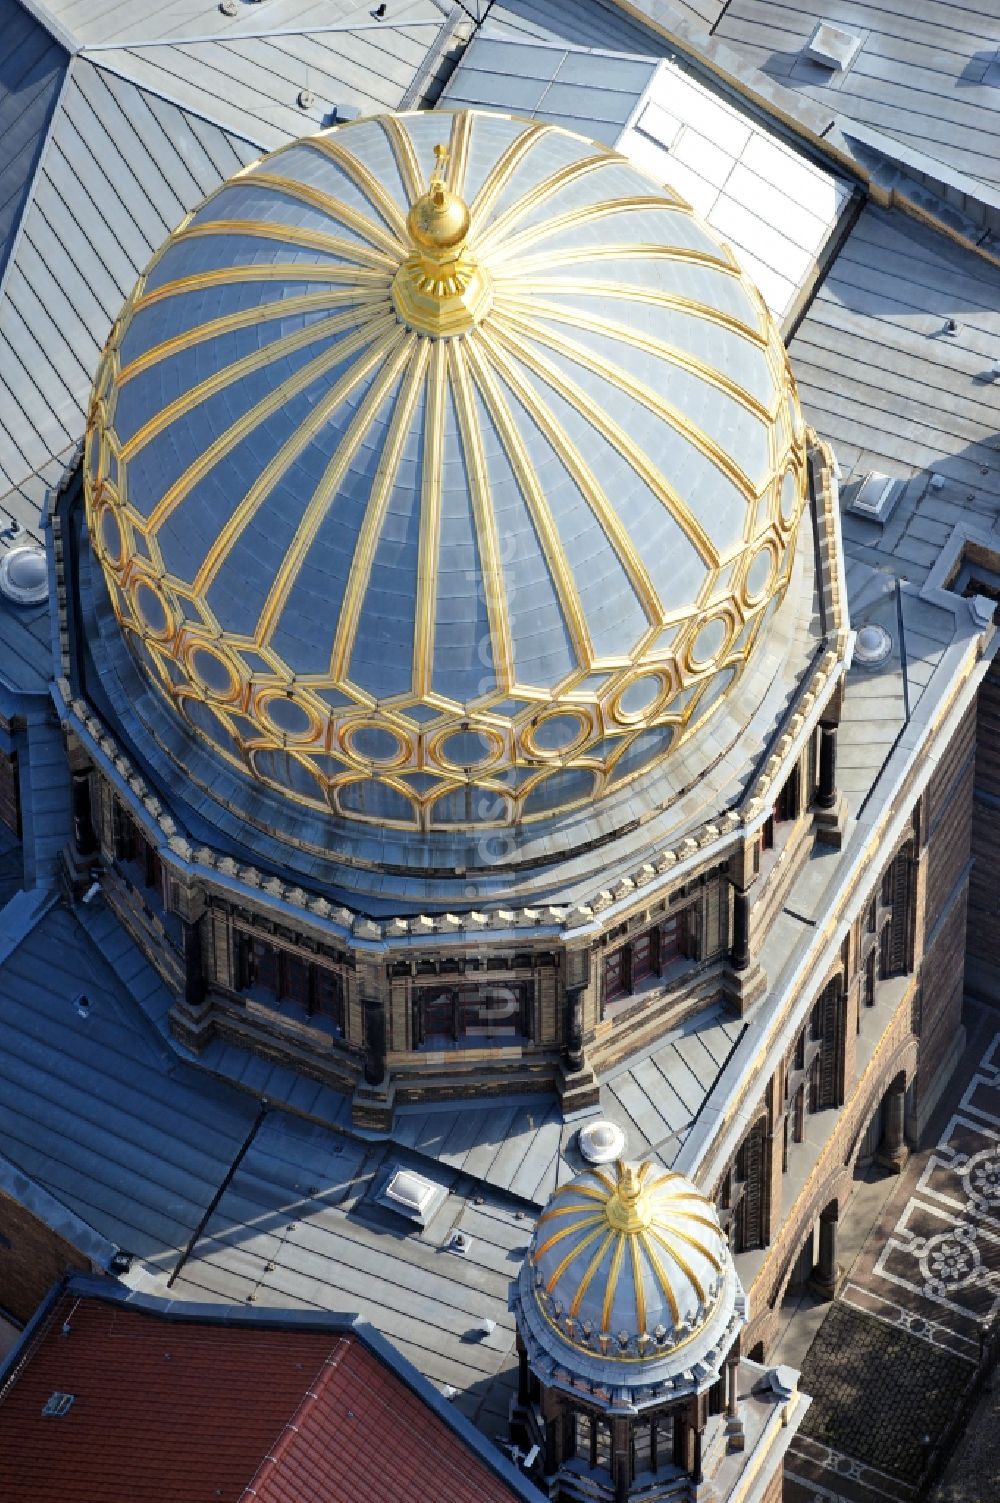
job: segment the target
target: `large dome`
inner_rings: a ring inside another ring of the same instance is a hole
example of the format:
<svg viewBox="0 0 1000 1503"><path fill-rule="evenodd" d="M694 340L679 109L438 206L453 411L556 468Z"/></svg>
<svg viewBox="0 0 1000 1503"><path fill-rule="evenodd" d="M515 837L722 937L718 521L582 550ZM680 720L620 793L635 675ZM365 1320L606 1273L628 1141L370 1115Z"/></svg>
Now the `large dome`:
<svg viewBox="0 0 1000 1503"><path fill-rule="evenodd" d="M118 619L143 670L193 731L231 762L301 803L377 824L432 829L544 819L615 789L663 759L718 707L745 664L788 580L806 484L804 430L784 347L760 297L727 249L670 190L659 189L620 157L572 133L491 114L430 112L361 120L281 149L222 186L166 241L114 326L94 391L85 467L88 524Z"/></svg>

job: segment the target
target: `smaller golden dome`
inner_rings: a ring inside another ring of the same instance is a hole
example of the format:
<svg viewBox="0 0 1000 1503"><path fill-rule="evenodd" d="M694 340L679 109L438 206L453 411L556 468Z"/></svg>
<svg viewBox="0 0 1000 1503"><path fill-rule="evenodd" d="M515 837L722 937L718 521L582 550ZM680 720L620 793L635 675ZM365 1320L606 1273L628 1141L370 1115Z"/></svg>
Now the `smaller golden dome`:
<svg viewBox="0 0 1000 1503"><path fill-rule="evenodd" d="M468 207L462 199L448 188L443 175L448 153L444 146L438 144L435 148L435 167L426 192L413 203L408 214L407 226L411 239L423 249L433 251L455 250L462 245L469 233L470 215Z"/></svg>
<svg viewBox="0 0 1000 1503"><path fill-rule="evenodd" d="M648 1160L636 1165L619 1160L612 1171L592 1166L555 1191L538 1222L529 1255L537 1306L548 1325L570 1344L614 1361L655 1361L685 1345L716 1320L728 1296L730 1266L728 1250L714 1205L686 1178Z"/></svg>

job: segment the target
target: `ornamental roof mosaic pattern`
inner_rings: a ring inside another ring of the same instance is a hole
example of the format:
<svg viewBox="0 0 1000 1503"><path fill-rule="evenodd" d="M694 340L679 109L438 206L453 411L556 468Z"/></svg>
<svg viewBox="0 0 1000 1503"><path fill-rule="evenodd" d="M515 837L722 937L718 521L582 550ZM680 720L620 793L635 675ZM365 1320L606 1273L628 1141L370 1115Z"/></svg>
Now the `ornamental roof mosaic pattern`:
<svg viewBox="0 0 1000 1503"><path fill-rule="evenodd" d="M299 802L352 818L419 830L540 820L599 797L654 765L722 703L786 588L805 488L805 432L784 347L762 301L730 253L681 201L604 148L557 128L474 111L377 117L340 127L282 149L229 180L180 226L142 276L113 330L94 389L84 467L89 525L117 616L138 662L191 728L226 759ZM436 191L451 215L436 249L427 209Z"/></svg>

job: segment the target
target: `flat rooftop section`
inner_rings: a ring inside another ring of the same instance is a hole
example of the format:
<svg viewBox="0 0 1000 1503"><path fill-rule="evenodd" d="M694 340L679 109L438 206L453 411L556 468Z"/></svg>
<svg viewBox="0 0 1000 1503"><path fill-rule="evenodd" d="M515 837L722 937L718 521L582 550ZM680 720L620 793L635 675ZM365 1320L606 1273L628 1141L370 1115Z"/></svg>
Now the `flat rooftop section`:
<svg viewBox="0 0 1000 1503"><path fill-rule="evenodd" d="M86 1503L125 1496L133 1503L235 1503L239 1499L278 1503L307 1498L313 1503L498 1503L538 1496L524 1483L497 1474L512 1469L497 1452L493 1467L484 1458L484 1447L383 1342L367 1340L348 1317L313 1323L254 1319L253 1312L199 1312L170 1304L130 1303L123 1293L89 1294L90 1280L73 1280L28 1338L0 1392L0 1492L7 1503Z"/></svg>
<svg viewBox="0 0 1000 1503"><path fill-rule="evenodd" d="M841 128L849 132L848 120L854 119L980 182L1000 184L1000 13L992 0L966 0L959 5L943 0L754 0L730 0L712 35L731 45L751 63L784 85L837 112ZM820 19L860 39L861 47L847 71L827 69L804 58L804 51Z"/></svg>

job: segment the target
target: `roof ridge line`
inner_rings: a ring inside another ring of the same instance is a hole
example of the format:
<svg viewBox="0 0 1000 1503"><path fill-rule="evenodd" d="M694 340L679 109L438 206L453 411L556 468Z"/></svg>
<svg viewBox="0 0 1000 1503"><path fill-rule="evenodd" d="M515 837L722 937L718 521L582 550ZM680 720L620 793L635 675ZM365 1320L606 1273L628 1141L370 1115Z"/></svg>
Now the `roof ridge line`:
<svg viewBox="0 0 1000 1503"><path fill-rule="evenodd" d="M284 1423L279 1434L264 1456L240 1497L240 1503L259 1497L259 1485L264 1483L272 1472L278 1468L286 1452L298 1436L301 1420L305 1414L323 1395L328 1387L331 1375L350 1348L351 1334L344 1332L337 1335L333 1348L324 1358L295 1409Z"/></svg>
<svg viewBox="0 0 1000 1503"><path fill-rule="evenodd" d="M19 5L46 29L52 38L65 48L71 58L81 50L82 44L76 34L63 25L41 0L18 0Z"/></svg>
<svg viewBox="0 0 1000 1503"><path fill-rule="evenodd" d="M76 50L89 56L98 52L116 50L133 51L158 47L194 45L268 39L274 37L301 36L315 36L329 34L352 34L365 31L398 32L416 27L440 28L441 21L439 17L418 19L406 23L386 26L382 23L369 21L355 25L297 26L241 32L206 33L189 36L176 35L135 41L121 40L89 44L77 43ZM24 4L35 4L38 0L20 0Z"/></svg>

